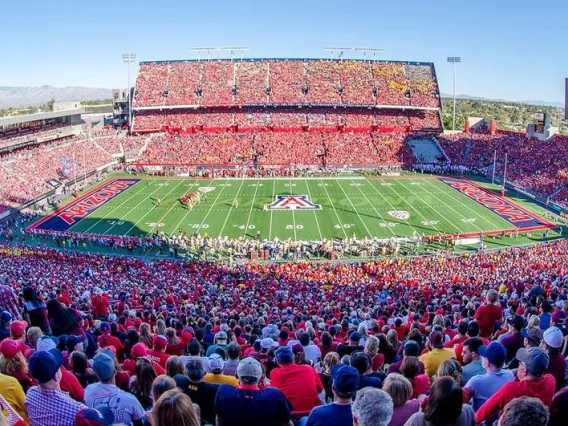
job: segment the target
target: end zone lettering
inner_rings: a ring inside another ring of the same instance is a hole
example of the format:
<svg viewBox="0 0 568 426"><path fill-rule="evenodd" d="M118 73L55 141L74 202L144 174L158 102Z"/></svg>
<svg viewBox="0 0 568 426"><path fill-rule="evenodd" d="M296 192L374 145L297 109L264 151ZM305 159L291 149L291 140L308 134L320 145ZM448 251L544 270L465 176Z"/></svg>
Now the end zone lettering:
<svg viewBox="0 0 568 426"><path fill-rule="evenodd" d="M76 219L82 219L105 203L133 185L135 182L123 180L118 180L102 187L90 195L80 199L77 203L59 213L59 217L67 223L67 224L72 225L76 222Z"/></svg>
<svg viewBox="0 0 568 426"><path fill-rule="evenodd" d="M52 213L39 221L28 228L29 230L62 231L67 231L77 223L121 193L133 186L141 180L137 178L116 178L101 185Z"/></svg>
<svg viewBox="0 0 568 426"><path fill-rule="evenodd" d="M538 217L523 210L510 201L493 194L487 190L478 186L474 183L460 178L440 178L439 180L457 190L495 213L513 225L518 228L525 228L546 225Z"/></svg>

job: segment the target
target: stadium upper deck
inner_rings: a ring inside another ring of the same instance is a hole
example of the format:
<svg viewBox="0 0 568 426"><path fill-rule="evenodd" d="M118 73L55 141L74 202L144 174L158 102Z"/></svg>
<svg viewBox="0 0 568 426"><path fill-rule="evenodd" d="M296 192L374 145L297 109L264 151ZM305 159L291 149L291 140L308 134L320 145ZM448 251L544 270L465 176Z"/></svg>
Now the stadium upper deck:
<svg viewBox="0 0 568 426"><path fill-rule="evenodd" d="M138 110L161 108L171 108L267 105L363 106L381 108L439 110L440 98L434 63L413 62L307 59L253 59L248 60L192 60L141 62L137 79L133 107Z"/></svg>

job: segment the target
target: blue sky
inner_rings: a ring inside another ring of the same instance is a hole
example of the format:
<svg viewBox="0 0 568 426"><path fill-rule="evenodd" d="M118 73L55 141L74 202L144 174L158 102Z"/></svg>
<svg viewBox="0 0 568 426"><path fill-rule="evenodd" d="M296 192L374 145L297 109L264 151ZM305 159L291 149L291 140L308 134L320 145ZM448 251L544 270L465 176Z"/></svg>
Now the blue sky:
<svg viewBox="0 0 568 426"><path fill-rule="evenodd" d="M386 50L379 56L385 59L427 61L435 62L442 92L452 92L452 74L446 56L462 55L463 62L458 69L457 93L505 99L563 101L564 80L568 75L568 1L552 0L542 3L532 0L479 0L471 2L439 0L375 1L304 0L270 1L159 1L83 2L63 0L2 0L0 86L29 86L46 84L60 86L120 87L126 85L127 72L120 55L127 51L137 52L139 60L196 58L190 46L242 45L250 47L249 57L327 57L322 47L329 45L382 47Z"/></svg>

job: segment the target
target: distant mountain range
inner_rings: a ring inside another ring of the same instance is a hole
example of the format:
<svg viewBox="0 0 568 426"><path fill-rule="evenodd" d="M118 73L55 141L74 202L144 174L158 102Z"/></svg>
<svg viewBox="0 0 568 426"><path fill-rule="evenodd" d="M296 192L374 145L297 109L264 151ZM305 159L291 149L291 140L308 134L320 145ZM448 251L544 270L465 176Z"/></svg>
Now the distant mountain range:
<svg viewBox="0 0 568 426"><path fill-rule="evenodd" d="M559 108L564 108L564 104L561 102L546 101L538 100L512 101L503 99L499 99L479 97L462 94L456 95L456 99L470 100L474 100L491 102L512 103L524 104L538 106L549 106ZM454 96L451 94L442 93L442 98L451 98Z"/></svg>
<svg viewBox="0 0 568 426"><path fill-rule="evenodd" d="M111 99L111 89L80 87L55 87L46 85L38 87L14 87L0 86L0 108L4 109L11 107L23 107L43 104L53 99L59 101L92 100L107 99Z"/></svg>

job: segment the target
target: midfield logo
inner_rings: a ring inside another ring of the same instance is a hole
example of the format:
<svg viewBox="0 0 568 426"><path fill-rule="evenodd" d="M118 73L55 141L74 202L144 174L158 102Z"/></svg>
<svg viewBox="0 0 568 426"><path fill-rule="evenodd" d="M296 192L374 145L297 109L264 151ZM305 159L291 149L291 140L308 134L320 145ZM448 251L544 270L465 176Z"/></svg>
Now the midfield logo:
<svg viewBox="0 0 568 426"><path fill-rule="evenodd" d="M406 220L410 218L410 215L408 211L389 211L388 214L397 219L399 219Z"/></svg>
<svg viewBox="0 0 568 426"><path fill-rule="evenodd" d="M321 210L321 205L312 203L309 199L307 195L277 195L274 201L270 204L265 206L265 210Z"/></svg>

